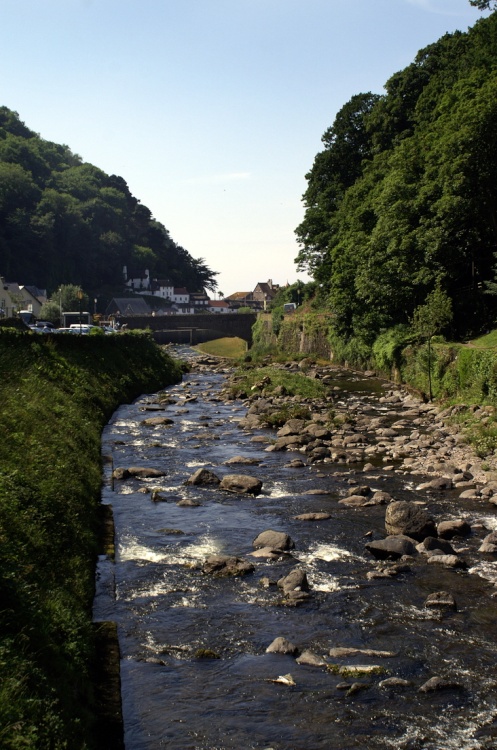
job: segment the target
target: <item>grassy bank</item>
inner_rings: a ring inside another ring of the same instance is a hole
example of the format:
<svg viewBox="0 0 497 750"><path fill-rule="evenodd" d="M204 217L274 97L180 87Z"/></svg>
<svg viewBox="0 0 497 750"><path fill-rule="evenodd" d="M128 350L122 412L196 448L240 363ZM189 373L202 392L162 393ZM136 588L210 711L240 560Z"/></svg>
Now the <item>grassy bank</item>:
<svg viewBox="0 0 497 750"><path fill-rule="evenodd" d="M200 344L195 347L198 351L212 356L223 357L234 359L242 358L246 354L247 348L247 344L245 340L237 337L225 337Z"/></svg>
<svg viewBox="0 0 497 750"><path fill-rule="evenodd" d="M8 750L39 748L70 750L95 747L93 733L94 704L92 678L94 650L91 620L101 475L100 464L100 432L117 405L181 379L180 368L145 335L123 334L116 336L46 336L0 329L0 393L2 418L0 424L0 643L0 746Z"/></svg>

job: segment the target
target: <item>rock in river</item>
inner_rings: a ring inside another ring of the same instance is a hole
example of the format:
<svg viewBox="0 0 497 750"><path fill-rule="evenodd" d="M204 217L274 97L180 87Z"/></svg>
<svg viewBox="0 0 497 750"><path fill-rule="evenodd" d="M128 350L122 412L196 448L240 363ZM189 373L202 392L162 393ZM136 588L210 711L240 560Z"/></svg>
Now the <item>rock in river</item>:
<svg viewBox="0 0 497 750"><path fill-rule="evenodd" d="M278 580L278 586L283 589L284 594L288 594L294 591L309 592L309 587L306 572L298 568L294 568L288 575Z"/></svg>
<svg viewBox="0 0 497 750"><path fill-rule="evenodd" d="M186 480L185 484L190 485L220 485L220 479L212 472L204 468L200 468L192 475Z"/></svg>
<svg viewBox="0 0 497 750"><path fill-rule="evenodd" d="M298 648L290 641L283 637L278 637L266 648L266 653L270 653L289 654L293 655L298 652Z"/></svg>
<svg viewBox="0 0 497 750"><path fill-rule="evenodd" d="M258 495L262 489L262 481L248 475L234 474L230 474L225 476L224 476L220 484L220 489L236 493Z"/></svg>
<svg viewBox="0 0 497 750"><path fill-rule="evenodd" d="M423 509L410 502L402 501L394 501L387 506L385 517L385 526L387 534L391 536L400 535L404 535L420 541L429 536L433 537L437 536L436 528L434 522Z"/></svg>
<svg viewBox="0 0 497 750"><path fill-rule="evenodd" d="M286 550L293 549L295 546L293 541L289 535L284 532L282 532L271 530L266 530L256 537L253 542L253 547L256 549L260 549L265 547L269 547L278 550Z"/></svg>
<svg viewBox="0 0 497 750"><path fill-rule="evenodd" d="M126 468L122 467L115 469L112 475L114 479L120 480L132 477L140 479L145 478L155 478L165 476L167 472L159 469L148 467L138 467L134 466Z"/></svg>
<svg viewBox="0 0 497 750"><path fill-rule="evenodd" d="M203 573L212 574L218 576L238 576L253 572L255 569L254 565L235 556L213 555L207 558L203 566Z"/></svg>
<svg viewBox="0 0 497 750"><path fill-rule="evenodd" d="M416 548L412 539L402 535L392 535L383 540L375 541L366 544L365 547L375 558L382 560L390 559L391 560L396 560L406 555L412 555L416 554Z"/></svg>

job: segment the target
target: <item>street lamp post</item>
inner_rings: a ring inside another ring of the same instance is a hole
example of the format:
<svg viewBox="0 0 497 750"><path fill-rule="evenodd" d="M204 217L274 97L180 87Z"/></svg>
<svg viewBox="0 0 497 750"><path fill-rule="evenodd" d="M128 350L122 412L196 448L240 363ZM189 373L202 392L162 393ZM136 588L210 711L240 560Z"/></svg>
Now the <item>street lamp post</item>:
<svg viewBox="0 0 497 750"><path fill-rule="evenodd" d="M77 293L77 295L79 302L79 323L80 327L79 332L80 336L82 333L82 304L83 296L84 296L83 292L80 288Z"/></svg>

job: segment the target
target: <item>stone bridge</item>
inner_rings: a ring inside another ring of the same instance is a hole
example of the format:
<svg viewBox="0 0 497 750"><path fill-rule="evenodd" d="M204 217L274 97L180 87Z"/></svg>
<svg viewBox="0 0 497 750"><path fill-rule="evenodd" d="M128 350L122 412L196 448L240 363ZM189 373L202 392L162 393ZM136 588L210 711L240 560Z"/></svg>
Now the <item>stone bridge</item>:
<svg viewBox="0 0 497 750"><path fill-rule="evenodd" d="M249 348L252 344L252 328L257 318L257 313L205 313L201 314L188 314L147 316L120 316L119 321L121 326L125 325L130 329L150 329L156 342L160 344L172 343L189 344L193 345L224 337L238 337L246 340Z"/></svg>

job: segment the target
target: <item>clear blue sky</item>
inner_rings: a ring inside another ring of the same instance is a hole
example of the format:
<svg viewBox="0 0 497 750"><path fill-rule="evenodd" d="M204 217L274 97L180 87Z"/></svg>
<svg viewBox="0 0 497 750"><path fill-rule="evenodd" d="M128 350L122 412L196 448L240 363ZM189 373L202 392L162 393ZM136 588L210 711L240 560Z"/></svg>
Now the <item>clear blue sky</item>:
<svg viewBox="0 0 497 750"><path fill-rule="evenodd" d="M0 103L18 112L22 120L45 139L68 145L74 152L108 173L123 176L132 192L194 257L203 257L212 269L219 271L219 289L226 294L253 289L258 281L293 282L298 276L293 262L298 249L293 231L303 218L302 195L306 187L305 176L321 146L321 136L345 102L358 92L382 93L387 78L413 61L416 52L449 31L466 30L482 15L465 0L1 0Z"/></svg>

